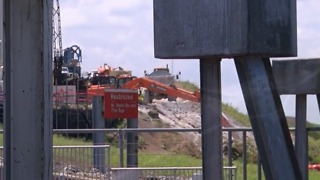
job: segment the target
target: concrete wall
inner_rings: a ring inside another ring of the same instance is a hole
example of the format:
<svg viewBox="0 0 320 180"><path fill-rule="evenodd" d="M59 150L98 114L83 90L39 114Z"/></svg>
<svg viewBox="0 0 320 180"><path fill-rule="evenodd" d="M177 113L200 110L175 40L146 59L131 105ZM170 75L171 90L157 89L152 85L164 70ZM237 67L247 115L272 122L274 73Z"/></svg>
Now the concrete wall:
<svg viewBox="0 0 320 180"><path fill-rule="evenodd" d="M280 94L320 94L320 58L315 59L309 59L289 60L273 61L273 71L277 87Z"/></svg>
<svg viewBox="0 0 320 180"><path fill-rule="evenodd" d="M172 0L168 1L162 0L154 0L154 35L155 57L160 58L202 58L211 56L220 57L231 57L249 54L255 54L269 57L292 56L296 56L297 52L296 25L296 2L291 0L256 0L252 1L246 0L237 1L233 0Z"/></svg>

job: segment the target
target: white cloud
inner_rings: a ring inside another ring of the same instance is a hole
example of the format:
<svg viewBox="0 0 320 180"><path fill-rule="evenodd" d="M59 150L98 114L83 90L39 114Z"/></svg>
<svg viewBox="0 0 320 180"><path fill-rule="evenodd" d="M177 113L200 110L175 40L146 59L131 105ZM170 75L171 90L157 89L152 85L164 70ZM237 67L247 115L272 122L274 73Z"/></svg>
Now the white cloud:
<svg viewBox="0 0 320 180"><path fill-rule="evenodd" d="M320 51L320 17L317 12L320 12L320 1L316 0L306 0L304 1L298 1L297 4L297 11L298 33L298 56L302 58L317 57L319 57Z"/></svg>

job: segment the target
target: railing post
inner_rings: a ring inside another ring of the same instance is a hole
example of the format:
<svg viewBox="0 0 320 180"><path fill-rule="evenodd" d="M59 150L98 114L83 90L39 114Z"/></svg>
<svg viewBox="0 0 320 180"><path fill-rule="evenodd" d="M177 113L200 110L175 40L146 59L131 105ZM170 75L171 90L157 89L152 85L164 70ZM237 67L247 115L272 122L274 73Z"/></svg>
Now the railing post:
<svg viewBox="0 0 320 180"><path fill-rule="evenodd" d="M229 130L228 133L228 167L232 167L233 165L232 160L233 156L232 145L233 141L232 143L232 131ZM233 177L232 170L231 172L229 168L228 171L228 179L231 180L232 180L232 175Z"/></svg>
<svg viewBox="0 0 320 180"><path fill-rule="evenodd" d="M243 167L243 180L246 180L247 178L247 138L246 140L247 136L246 134L247 134L246 130L244 130L243 133L243 140L242 144L243 142L242 147L243 151L242 155Z"/></svg>
<svg viewBox="0 0 320 180"><path fill-rule="evenodd" d="M123 139L124 135L122 130L120 129L118 133L118 136L119 140L118 138L119 144L119 155L120 167L124 167L123 162L124 160L123 159L124 155L123 150Z"/></svg>
<svg viewBox="0 0 320 180"><path fill-rule="evenodd" d="M258 151L257 158L257 166L258 176L258 180L261 180L262 176L261 167L261 159L260 154Z"/></svg>

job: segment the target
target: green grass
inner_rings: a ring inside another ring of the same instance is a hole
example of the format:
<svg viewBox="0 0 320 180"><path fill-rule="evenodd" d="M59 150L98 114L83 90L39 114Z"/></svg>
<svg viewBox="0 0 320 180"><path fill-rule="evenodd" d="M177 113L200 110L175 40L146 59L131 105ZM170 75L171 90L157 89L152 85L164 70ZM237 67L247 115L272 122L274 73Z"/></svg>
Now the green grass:
<svg viewBox="0 0 320 180"><path fill-rule="evenodd" d="M175 154L150 154L144 153L140 151L139 154L139 167L201 167L202 163L201 159L192 157L187 155ZM57 146L60 145L91 145L93 142L80 138L69 138L59 135L53 135L53 144ZM116 145L112 145L110 155L111 167L120 167L119 156L119 149ZM256 164L250 162L247 166L247 180L257 180L257 172L258 172ZM236 160L238 161L233 161L233 165L237 167L237 179L243 179L243 169L241 160ZM315 145L319 144L319 140L311 139L309 137L309 145L311 144L311 149L309 148L310 151L315 151L312 148L315 148L316 151L314 155L317 157L320 152L317 147L312 147L314 143ZM316 171L309 171L309 180L316 180L320 179L320 172ZM126 163L126 151L124 151L124 166ZM0 142L2 146L2 135L0 135ZM77 154L77 156L85 156L85 154Z"/></svg>
<svg viewBox="0 0 320 180"><path fill-rule="evenodd" d="M189 81L176 81L175 84L177 87L188 91L192 92L196 91L200 89L197 85Z"/></svg>
<svg viewBox="0 0 320 180"><path fill-rule="evenodd" d="M235 108L231 105L226 103L222 103L222 111L233 119L234 119L243 126L246 127L251 127L251 126L248 116L246 114L239 112L240 111L236 108Z"/></svg>
<svg viewBox="0 0 320 180"><path fill-rule="evenodd" d="M192 157L187 155L167 153L168 154L162 154L146 153L139 151L139 167L201 167L202 163L201 159ZM92 143L81 139L67 138L60 136L54 135L54 145L88 145ZM111 167L120 167L119 156L119 148L114 144L111 148ZM249 163L247 166L247 180L256 180L258 172L257 165L253 163ZM236 161L233 161L233 163L237 168L237 178L242 180L243 176L243 170L242 163L241 159ZM315 180L320 179L320 172L314 171L309 171L309 180ZM313 139L310 140L312 145L320 142ZM124 149L124 166L126 163L126 152Z"/></svg>
<svg viewBox="0 0 320 180"><path fill-rule="evenodd" d="M320 172L318 171L309 171L308 177L309 175L308 179L311 180L319 180L320 178Z"/></svg>
<svg viewBox="0 0 320 180"><path fill-rule="evenodd" d="M202 161L201 160L201 159L194 158L186 155L172 154L149 154L139 153L139 167L197 167L201 166Z"/></svg>

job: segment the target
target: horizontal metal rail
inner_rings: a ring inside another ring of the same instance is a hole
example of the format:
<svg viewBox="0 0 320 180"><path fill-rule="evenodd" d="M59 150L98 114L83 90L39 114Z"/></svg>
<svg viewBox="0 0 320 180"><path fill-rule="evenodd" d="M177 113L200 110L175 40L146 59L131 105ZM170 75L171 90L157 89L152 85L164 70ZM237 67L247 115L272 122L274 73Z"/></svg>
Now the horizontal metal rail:
<svg viewBox="0 0 320 180"><path fill-rule="evenodd" d="M56 148L64 149L62 148L110 148L110 145L75 145L71 146L53 146L54 150Z"/></svg>
<svg viewBox="0 0 320 180"><path fill-rule="evenodd" d="M201 132L201 128L140 128L136 129L124 128L122 129L53 129L53 132L56 133L71 133L69 134L76 133L86 133L105 132L198 132L200 133ZM232 132L241 131L248 131L248 132L252 131L252 128L248 127L234 128L227 127L229 128L222 128L222 131L234 131ZM307 127L307 131L320 131L320 127ZM3 134L4 129L0 129L0 134ZM296 129L294 128L289 128L290 131L294 131Z"/></svg>
<svg viewBox="0 0 320 180"><path fill-rule="evenodd" d="M53 132L56 133L86 133L105 132L198 132L200 133L201 132L201 128L140 128L134 129L128 128L124 128L122 129L53 129ZM232 132L243 131L251 132L252 130L252 128L248 127L244 127L236 128L229 127L225 128L222 128L222 131L228 131ZM310 127L306 129L308 130L306 131L320 131L320 127ZM289 128L290 131L294 131L296 129L294 128Z"/></svg>

